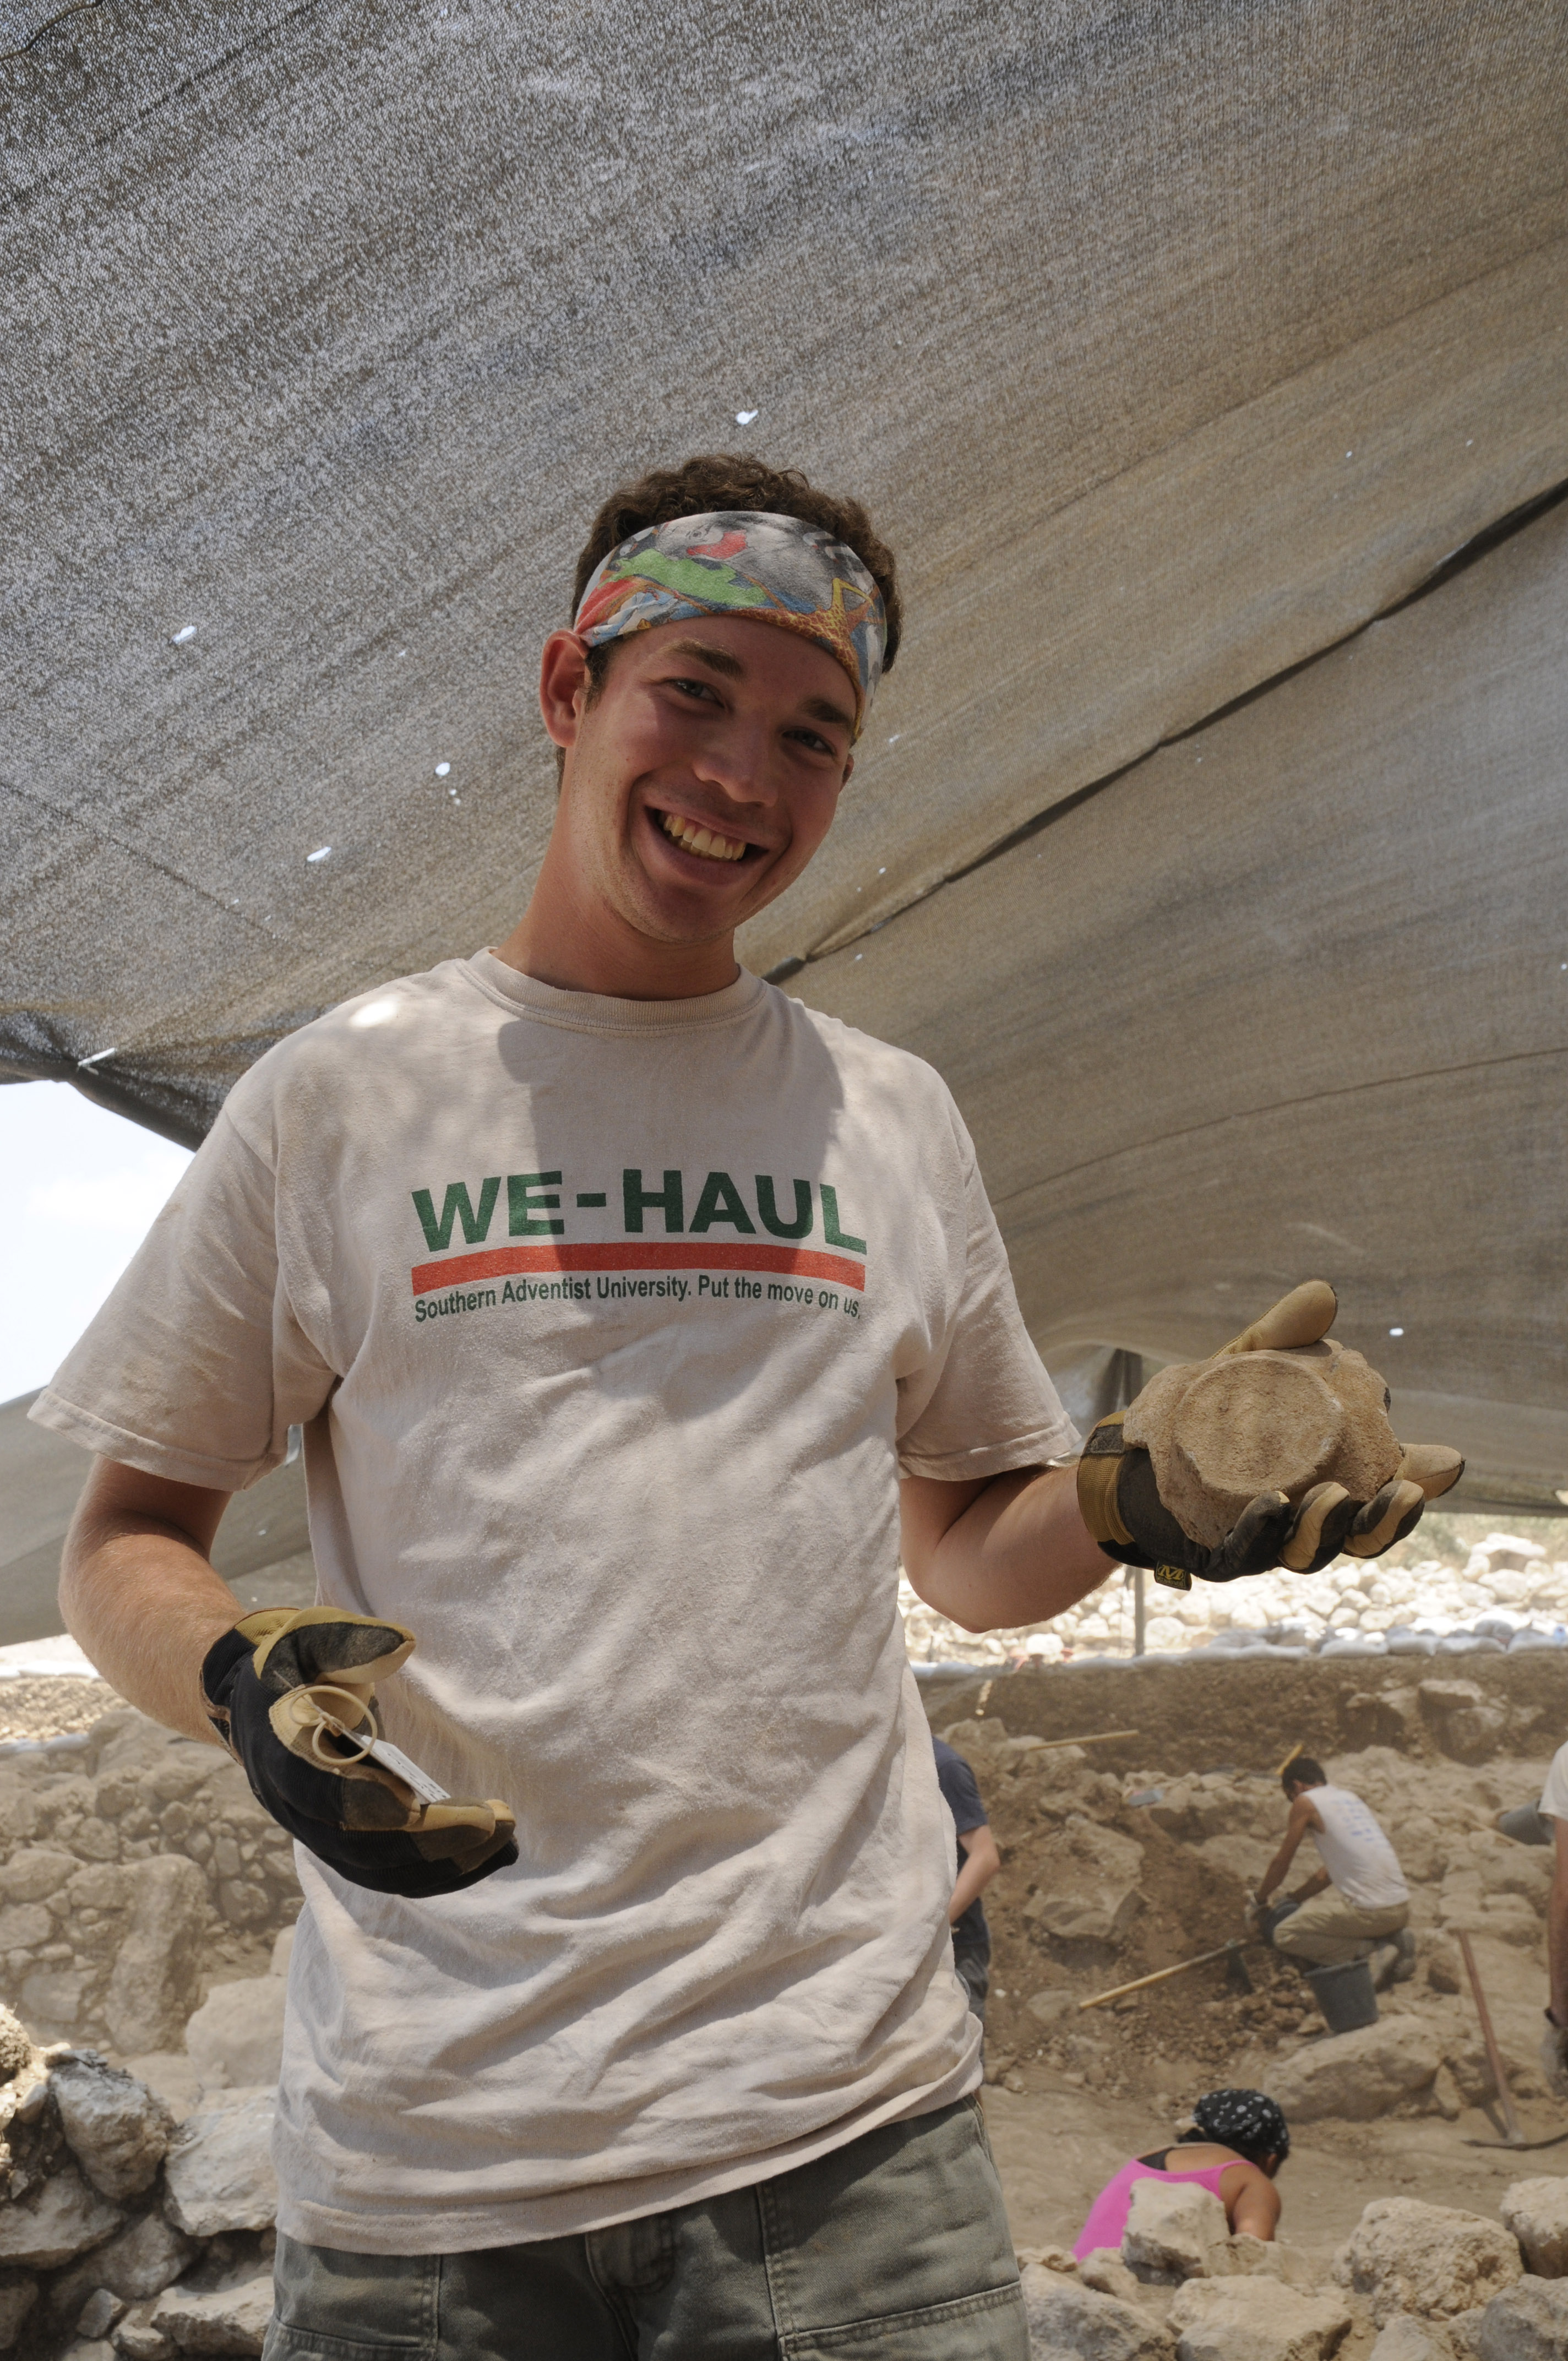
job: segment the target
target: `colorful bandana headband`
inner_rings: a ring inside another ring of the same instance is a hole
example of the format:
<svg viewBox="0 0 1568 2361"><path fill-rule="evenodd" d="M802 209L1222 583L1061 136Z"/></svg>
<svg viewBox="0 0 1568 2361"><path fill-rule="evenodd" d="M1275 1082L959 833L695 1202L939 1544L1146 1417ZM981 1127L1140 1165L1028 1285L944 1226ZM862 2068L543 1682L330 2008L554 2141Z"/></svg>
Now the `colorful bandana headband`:
<svg viewBox="0 0 1568 2361"><path fill-rule="evenodd" d="M640 531L622 543L594 570L576 610L573 628L592 646L668 622L707 615L749 615L798 633L820 645L839 662L855 686L857 738L881 678L885 641L885 609L873 577L853 550L824 531L789 516L742 511L694 515Z"/></svg>

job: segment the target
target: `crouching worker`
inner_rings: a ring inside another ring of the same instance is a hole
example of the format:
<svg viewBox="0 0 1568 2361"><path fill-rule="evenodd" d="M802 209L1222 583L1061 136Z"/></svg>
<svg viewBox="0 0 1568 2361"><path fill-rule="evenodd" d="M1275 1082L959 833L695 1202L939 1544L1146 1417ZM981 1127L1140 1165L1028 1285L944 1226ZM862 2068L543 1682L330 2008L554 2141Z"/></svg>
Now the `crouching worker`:
<svg viewBox="0 0 1568 2361"><path fill-rule="evenodd" d="M1073 2251L1080 2262L1100 2248L1121 2248L1136 2182L1150 2180L1171 2183L1197 2183L1217 2196L1224 2206L1229 2231L1272 2241L1283 2207L1273 2180L1289 2153L1289 2134L1283 2114L1273 2099L1255 2091L1226 2088L1206 2093L1193 2109L1193 2124L1174 2147L1130 2159L1096 2196Z"/></svg>
<svg viewBox="0 0 1568 2361"><path fill-rule="evenodd" d="M1341 1965L1380 1952L1373 1975L1378 1987L1407 1979L1414 1971L1415 1940L1408 1927L1409 1894L1394 1848L1370 1807L1351 1791L1329 1784L1320 1763L1302 1754L1287 1765L1280 1777L1290 1808L1285 1839L1256 1889L1254 1916L1263 1922L1269 1896L1282 1884L1302 1839L1310 1834L1323 1866L1290 1897L1289 1914L1273 1914L1273 1948L1305 1967Z"/></svg>

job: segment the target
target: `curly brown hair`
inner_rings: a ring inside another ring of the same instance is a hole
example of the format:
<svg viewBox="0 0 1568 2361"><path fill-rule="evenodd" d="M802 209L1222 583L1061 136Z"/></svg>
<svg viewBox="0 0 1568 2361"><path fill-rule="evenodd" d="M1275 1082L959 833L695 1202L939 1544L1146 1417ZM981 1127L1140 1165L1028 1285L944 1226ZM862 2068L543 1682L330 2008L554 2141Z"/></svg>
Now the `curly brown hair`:
<svg viewBox="0 0 1568 2361"><path fill-rule="evenodd" d="M572 597L574 614L594 568L622 542L641 529L706 511L740 511L791 515L833 534L855 551L876 580L887 613L883 671L891 670L901 638L902 609L894 555L873 530L866 509L855 500L837 498L814 488L801 471L774 469L748 455L718 454L695 456L672 468L653 470L613 491L599 509L577 562Z"/></svg>

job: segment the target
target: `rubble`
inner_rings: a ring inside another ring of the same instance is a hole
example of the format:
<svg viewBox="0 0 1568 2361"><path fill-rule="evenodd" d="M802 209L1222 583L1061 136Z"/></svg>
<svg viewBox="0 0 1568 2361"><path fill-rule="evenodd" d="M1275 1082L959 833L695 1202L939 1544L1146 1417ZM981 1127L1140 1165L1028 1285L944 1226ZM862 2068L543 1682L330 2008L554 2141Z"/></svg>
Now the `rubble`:
<svg viewBox="0 0 1568 2361"><path fill-rule="evenodd" d="M1568 2278L1568 2177L1544 2176L1515 2182L1507 2190L1499 2209L1504 2223L1519 2241L1528 2274L1552 2279Z"/></svg>
<svg viewBox="0 0 1568 2361"><path fill-rule="evenodd" d="M1354 2235L1334 2263L1338 2283L1366 2298L1374 2322L1380 2326L1400 2312L1447 2320L1482 2305L1522 2275L1519 2244L1504 2226L1477 2215L1398 2197L1376 2199L1368 2204Z"/></svg>
<svg viewBox="0 0 1568 2361"><path fill-rule="evenodd" d="M1473 2341L1476 2361L1561 2361L1568 2349L1568 2284L1529 2275L1487 2303Z"/></svg>
<svg viewBox="0 0 1568 2361"><path fill-rule="evenodd" d="M1161 2323L1141 2309L1036 2265L1026 2266L1022 2276L1032 2361L1174 2361L1175 2348L1170 2334Z"/></svg>
<svg viewBox="0 0 1568 2361"><path fill-rule="evenodd" d="M1343 2300L1325 2292L1307 2293L1254 2278L1190 2280L1179 2290L1170 2312L1170 2326L1177 2334L1177 2361L1329 2361L1353 2325L1352 2315Z"/></svg>
<svg viewBox="0 0 1568 2361"><path fill-rule="evenodd" d="M1455 2348L1449 2333L1440 2325L1405 2313L1396 2315L1379 2333L1367 2361L1456 2361Z"/></svg>
<svg viewBox="0 0 1568 2361"><path fill-rule="evenodd" d="M122 2202L141 2194L152 2184L165 2156L174 2124L168 2108L143 2084L89 2054L62 2059L52 2076L52 2092L66 2141L95 2189L110 2201Z"/></svg>
<svg viewBox="0 0 1568 2361"><path fill-rule="evenodd" d="M1024 1918L1042 1932L1069 1945L1091 1944L1102 1950L1115 1945L1143 1902L1138 1884L1144 1857L1139 1844L1080 1814L1072 1814L1059 1832L1045 1841L1038 1858L1038 1887L1024 1909Z"/></svg>
<svg viewBox="0 0 1568 2361"><path fill-rule="evenodd" d="M1555 1559L1538 1543L1503 1532L1484 1533L1452 1560L1433 1553L1424 1535L1458 1534L1480 1521L1430 1513L1409 1543L1372 1564L1343 1556L1312 1576L1279 1571L1234 1585L1195 1585L1190 1593L1155 1592L1149 1599L1145 1644L1155 1654L1204 1652L1287 1658L1322 1653L1407 1659L1415 1672L1425 1659L1438 1665L1533 1646L1568 1646L1563 1609L1568 1586L1561 1524L1545 1529L1557 1536ZM910 1657L916 1663L965 1663L996 1668L1014 1657L1047 1664L1086 1655L1132 1653L1134 1632L1134 1592L1119 1572L1052 1621L976 1636L934 1614L905 1581L899 1590ZM1481 1726L1462 1721L1454 1737L1465 1748L1482 1745Z"/></svg>
<svg viewBox="0 0 1568 2361"><path fill-rule="evenodd" d="M1316 2041L1269 2070L1264 2085L1291 2123L1314 2121L1332 2116L1348 2120L1372 2120L1388 2113L1398 2103L1431 2085L1444 2059L1442 2048L1431 2028L1411 2016L1389 2015L1373 2025Z"/></svg>
<svg viewBox="0 0 1568 2361"><path fill-rule="evenodd" d="M193 2115L181 2126L170 2146L165 2169L167 2214L177 2228L203 2240L229 2231L263 2229L275 2219L278 2191L271 2159L271 2137L276 2099L275 2086L247 2093L239 2102Z"/></svg>
<svg viewBox="0 0 1568 2361"><path fill-rule="evenodd" d="M272 2314L273 2284L269 2273L221 2291L196 2295L176 2288L165 2295L151 2312L149 2325L181 2352L206 2356L259 2356L263 2338Z"/></svg>
<svg viewBox="0 0 1568 2361"><path fill-rule="evenodd" d="M1230 2275L1233 2268L1225 2208L1217 2196L1196 2184L1140 2180L1133 2187L1122 2252L1127 2265L1137 2272L1178 2280Z"/></svg>
<svg viewBox="0 0 1568 2361"><path fill-rule="evenodd" d="M191 2016L185 2029L186 2048L205 2090L277 2083L281 2063L286 1982L282 1976L272 1974L216 1986L203 2004Z"/></svg>

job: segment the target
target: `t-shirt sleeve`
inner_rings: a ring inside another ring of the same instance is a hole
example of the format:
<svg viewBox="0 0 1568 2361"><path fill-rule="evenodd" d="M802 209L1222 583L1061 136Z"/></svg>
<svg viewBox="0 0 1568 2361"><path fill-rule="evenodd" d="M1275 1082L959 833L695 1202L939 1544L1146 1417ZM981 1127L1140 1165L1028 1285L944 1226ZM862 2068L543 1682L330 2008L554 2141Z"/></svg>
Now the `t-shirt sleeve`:
<svg viewBox="0 0 1568 2361"><path fill-rule="evenodd" d="M944 1798L952 1816L957 1832L961 1836L988 1824L988 1817L973 1771L962 1757L950 1752L947 1756L938 1758L938 1782Z"/></svg>
<svg viewBox="0 0 1568 2361"><path fill-rule="evenodd" d="M980 1478L1074 1454L1081 1442L1024 1325L1003 1244L962 1121L948 1103L963 1169L965 1243L956 1295L939 1348L918 1375L899 1380L898 1448L901 1473L954 1482Z"/></svg>
<svg viewBox="0 0 1568 2361"><path fill-rule="evenodd" d="M104 1306L28 1413L38 1422L107 1457L175 1481L231 1492L246 1488L285 1457L289 1426L309 1422L326 1401L336 1375L301 1325L280 1275L273 1170L267 1158L247 1141L225 1108Z"/></svg>
<svg viewBox="0 0 1568 2361"><path fill-rule="evenodd" d="M1568 1744L1557 1750L1550 1766L1540 1801L1539 1809L1542 1816L1568 1821Z"/></svg>

